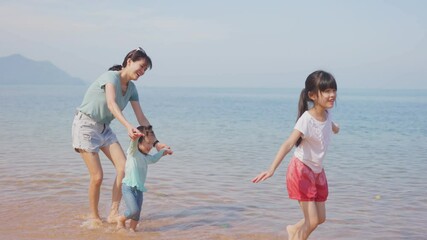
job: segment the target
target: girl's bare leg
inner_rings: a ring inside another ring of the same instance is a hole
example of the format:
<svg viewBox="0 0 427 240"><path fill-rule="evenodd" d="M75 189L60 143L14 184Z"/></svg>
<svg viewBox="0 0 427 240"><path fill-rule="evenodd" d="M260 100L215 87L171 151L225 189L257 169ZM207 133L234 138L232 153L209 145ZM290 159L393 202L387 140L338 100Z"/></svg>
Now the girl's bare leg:
<svg viewBox="0 0 427 240"><path fill-rule="evenodd" d="M90 176L90 181L88 194L89 196L89 202L91 214L91 218L98 221L102 221L99 215L98 207L100 195L100 188L102 183L103 177L103 172L98 153L87 152L81 150L80 153L81 156L85 162L89 172Z"/></svg>
<svg viewBox="0 0 427 240"><path fill-rule="evenodd" d="M106 147L100 148L111 161L115 167L116 171L116 177L113 185L112 192L112 201L111 210L107 220L110 224L116 222L119 215L118 212L122 195L121 189L122 181L124 177L125 173L125 166L126 158L124 153L119 143L114 143Z"/></svg>
<svg viewBox="0 0 427 240"><path fill-rule="evenodd" d="M327 202L315 202L317 208L319 225L325 222L326 220L326 208L325 203Z"/></svg>
<svg viewBox="0 0 427 240"><path fill-rule="evenodd" d="M298 230L303 225L305 220L303 219L300 220L300 221L293 225L288 225L286 228L288 235L288 240L294 240L295 234Z"/></svg>
<svg viewBox="0 0 427 240"><path fill-rule="evenodd" d="M310 201L306 202L300 201L299 203L304 215L304 219L300 221L296 224L292 226L288 227L288 235L291 229L291 234L295 234L288 239L302 240L306 240L310 235L317 227L319 225L325 221L326 215L325 202L318 202Z"/></svg>

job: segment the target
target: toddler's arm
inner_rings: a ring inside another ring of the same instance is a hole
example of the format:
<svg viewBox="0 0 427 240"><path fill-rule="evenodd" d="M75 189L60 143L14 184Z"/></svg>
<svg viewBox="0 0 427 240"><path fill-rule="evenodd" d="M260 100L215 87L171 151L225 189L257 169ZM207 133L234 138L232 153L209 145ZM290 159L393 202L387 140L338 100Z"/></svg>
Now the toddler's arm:
<svg viewBox="0 0 427 240"><path fill-rule="evenodd" d="M147 155L147 163L149 164L153 164L159 161L161 157L168 154L170 155L172 152L172 150L165 148L163 149L162 149L155 154L153 155Z"/></svg>
<svg viewBox="0 0 427 240"><path fill-rule="evenodd" d="M131 139L130 144L128 148L127 153L128 156L133 155L134 155L135 151L137 151L138 145L138 139L134 139L136 140L132 140Z"/></svg>

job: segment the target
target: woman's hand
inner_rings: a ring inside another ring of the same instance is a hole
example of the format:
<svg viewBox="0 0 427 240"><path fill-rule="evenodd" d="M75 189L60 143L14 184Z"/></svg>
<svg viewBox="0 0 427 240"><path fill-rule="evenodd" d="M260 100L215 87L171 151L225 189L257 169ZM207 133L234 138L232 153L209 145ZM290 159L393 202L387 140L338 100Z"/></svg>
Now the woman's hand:
<svg viewBox="0 0 427 240"><path fill-rule="evenodd" d="M258 183L267 179L271 177L272 175L273 177L274 172L270 171L264 171L254 178L252 180L253 183Z"/></svg>
<svg viewBox="0 0 427 240"><path fill-rule="evenodd" d="M137 128L131 127L128 129L128 133L129 137L133 140L137 140L136 139L142 136L144 136L144 134L140 132Z"/></svg>
<svg viewBox="0 0 427 240"><path fill-rule="evenodd" d="M163 154L163 156L168 155L172 155L173 153L173 152L170 148L166 148Z"/></svg>

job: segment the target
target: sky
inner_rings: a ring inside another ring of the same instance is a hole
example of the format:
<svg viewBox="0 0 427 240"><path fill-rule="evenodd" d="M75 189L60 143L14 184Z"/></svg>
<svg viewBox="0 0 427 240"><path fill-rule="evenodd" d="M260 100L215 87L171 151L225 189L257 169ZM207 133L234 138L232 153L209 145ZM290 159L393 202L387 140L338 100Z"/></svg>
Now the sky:
<svg viewBox="0 0 427 240"><path fill-rule="evenodd" d="M139 46L144 48L153 61L153 68L138 80L145 86L198 87L237 87L302 88L306 77L312 72L319 69L331 72L336 78L339 88L362 88L427 89L427 0L342 0L302 1L272 0L261 1L247 0L183 1L169 0L125 0L121 1L99 0L25 0L0 0L0 57L17 53L34 60L51 62L72 76L91 82L114 64L121 64L126 54Z"/></svg>

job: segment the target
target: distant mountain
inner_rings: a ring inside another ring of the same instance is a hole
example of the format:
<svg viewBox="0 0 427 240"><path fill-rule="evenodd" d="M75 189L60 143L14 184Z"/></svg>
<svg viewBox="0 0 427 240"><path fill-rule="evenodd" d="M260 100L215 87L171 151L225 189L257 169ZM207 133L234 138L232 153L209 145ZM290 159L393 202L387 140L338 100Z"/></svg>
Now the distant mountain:
<svg viewBox="0 0 427 240"><path fill-rule="evenodd" d="M35 61L18 54L14 54L6 57L0 57L0 84L5 85L26 85L31 84L54 85L82 85L86 83L82 80L71 76L48 61Z"/></svg>

